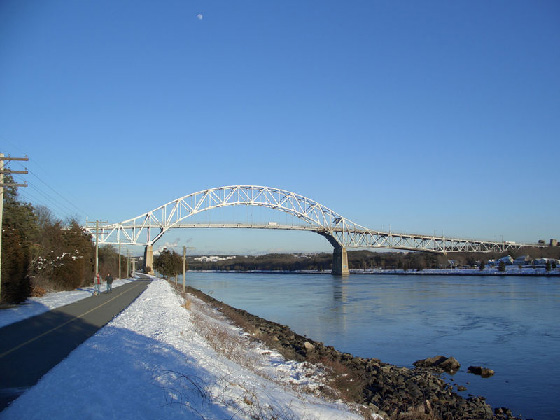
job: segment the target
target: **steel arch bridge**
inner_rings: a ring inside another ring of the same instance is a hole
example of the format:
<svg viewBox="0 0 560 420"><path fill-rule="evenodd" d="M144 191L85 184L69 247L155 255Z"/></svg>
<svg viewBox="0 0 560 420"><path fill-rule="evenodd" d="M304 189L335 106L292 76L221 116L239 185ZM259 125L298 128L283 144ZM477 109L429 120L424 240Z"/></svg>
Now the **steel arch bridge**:
<svg viewBox="0 0 560 420"><path fill-rule="evenodd" d="M357 224L310 198L283 189L251 185L235 185L208 189L184 196L134 218L122 222L94 227L86 226L86 230L97 237L100 244L123 244L146 245L148 249L168 231L175 228L198 228L202 227L221 228L251 228L313 231L325 237L334 247L333 260L333 273L344 274L348 272L346 248L385 248L442 253L453 252L480 252L503 251L519 248L524 245L511 242L502 242L452 238L441 236L388 232L373 230ZM230 224L214 224L186 223L187 219L199 213L229 206L259 206L287 213L300 219L303 223L299 226L270 224L266 225Z"/></svg>

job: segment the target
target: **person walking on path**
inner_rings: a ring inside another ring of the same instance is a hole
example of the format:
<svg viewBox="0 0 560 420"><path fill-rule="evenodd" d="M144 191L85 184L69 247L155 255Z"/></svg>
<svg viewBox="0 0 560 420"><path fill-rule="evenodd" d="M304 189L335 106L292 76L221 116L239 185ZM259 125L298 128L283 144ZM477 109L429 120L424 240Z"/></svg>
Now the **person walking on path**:
<svg viewBox="0 0 560 420"><path fill-rule="evenodd" d="M100 290L101 282L99 273L98 272L94 278L94 290L93 295L98 295L100 294Z"/></svg>
<svg viewBox="0 0 560 420"><path fill-rule="evenodd" d="M109 273L108 273L105 279L106 279L106 292L108 293L112 291L112 287L113 279L112 275Z"/></svg>

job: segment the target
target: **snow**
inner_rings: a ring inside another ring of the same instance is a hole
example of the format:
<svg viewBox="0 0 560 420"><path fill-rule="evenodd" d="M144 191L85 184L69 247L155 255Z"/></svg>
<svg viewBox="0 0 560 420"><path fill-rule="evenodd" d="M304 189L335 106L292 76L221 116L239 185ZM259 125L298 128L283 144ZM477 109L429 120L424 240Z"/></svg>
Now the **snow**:
<svg viewBox="0 0 560 420"><path fill-rule="evenodd" d="M191 296L184 300L166 280L154 279L146 291L125 310L49 372L33 387L29 389L0 414L0 419L76 419L132 418L137 419L266 419L271 418L294 419L361 419L355 408L338 401L330 401L313 394L322 384L321 372L312 366L283 359L279 354L249 340L247 334L232 325L207 304ZM0 311L0 326L90 296L91 289L71 291L31 299L19 308ZM240 344L228 347L227 337ZM114 288L128 280L116 280Z"/></svg>
<svg viewBox="0 0 560 420"><path fill-rule="evenodd" d="M497 267L487 267L482 270L478 268L433 269L424 269L420 271L399 269L350 269L350 272L354 274L388 274L441 275L475 275L479 276L494 275L500 276L505 275L544 276L554 275L556 276L560 275L560 267L552 269L548 273L544 267L534 268L530 266L519 267L516 265L505 265L505 272L500 272Z"/></svg>

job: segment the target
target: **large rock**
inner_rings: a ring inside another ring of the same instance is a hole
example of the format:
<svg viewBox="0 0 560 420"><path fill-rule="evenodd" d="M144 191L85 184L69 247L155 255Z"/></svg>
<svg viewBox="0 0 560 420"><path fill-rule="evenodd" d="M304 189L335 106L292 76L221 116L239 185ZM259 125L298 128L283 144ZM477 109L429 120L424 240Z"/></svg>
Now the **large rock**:
<svg viewBox="0 0 560 420"><path fill-rule="evenodd" d="M418 367L422 367L429 368L453 374L457 372L461 366L459 362L453 357L448 358L440 355L441 356L437 356L421 360L414 362L414 366Z"/></svg>
<svg viewBox="0 0 560 420"><path fill-rule="evenodd" d="M492 370L488 368L479 366L469 366L468 368L468 372L474 374L482 376L483 378L487 378L493 376L495 372Z"/></svg>

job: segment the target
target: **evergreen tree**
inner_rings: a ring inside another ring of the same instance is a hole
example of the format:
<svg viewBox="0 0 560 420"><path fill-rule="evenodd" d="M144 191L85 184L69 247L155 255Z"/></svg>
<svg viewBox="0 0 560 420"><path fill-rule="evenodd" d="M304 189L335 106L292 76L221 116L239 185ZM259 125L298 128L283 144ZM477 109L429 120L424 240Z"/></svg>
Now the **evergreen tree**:
<svg viewBox="0 0 560 420"><path fill-rule="evenodd" d="M500 260L498 266L498 271L500 272L504 272L506 271L505 262L502 260Z"/></svg>
<svg viewBox="0 0 560 420"><path fill-rule="evenodd" d="M28 272L32 243L36 237L37 231L36 219L31 204L22 203L18 200L16 187L5 187L3 197L2 246L1 254L2 258L2 294L1 298L3 302L14 303L23 302L30 294L30 283ZM5 183L14 182L11 176L5 175Z"/></svg>
<svg viewBox="0 0 560 420"><path fill-rule="evenodd" d="M182 257L174 251L169 251L168 249L164 249L160 254L154 257L154 269L160 273L166 278L177 275L182 272Z"/></svg>
<svg viewBox="0 0 560 420"><path fill-rule="evenodd" d="M55 218L46 207L38 207L35 212L39 233L33 249L30 273L33 285L46 290L70 290L89 283L93 277L93 258L94 252L91 237L75 220L71 219L65 223Z"/></svg>

